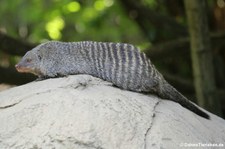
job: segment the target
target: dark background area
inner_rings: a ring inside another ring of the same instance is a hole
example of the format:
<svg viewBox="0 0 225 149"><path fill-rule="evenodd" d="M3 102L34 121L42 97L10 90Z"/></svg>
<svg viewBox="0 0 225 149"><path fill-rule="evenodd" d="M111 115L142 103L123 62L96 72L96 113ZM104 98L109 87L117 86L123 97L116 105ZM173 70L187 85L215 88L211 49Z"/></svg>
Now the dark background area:
<svg viewBox="0 0 225 149"><path fill-rule="evenodd" d="M20 74L16 72L14 66L24 54L38 44L44 42L51 40L70 41L77 41L88 40L101 41L124 42L133 44L137 46L150 57L152 61L168 81L183 94L193 101L198 103L198 98L195 93L197 88L194 84L193 63L191 56L190 44L187 11L184 1L178 0L83 0L21 0L17 1L13 0L0 0L0 84L21 85L33 80L37 77L29 74ZM210 48L213 59L213 72L206 69L202 71L206 73L213 73L214 75L216 91L215 93L221 107L213 107L222 111L222 114L204 106L203 107L225 118L225 21L225 0L205 0L206 4L204 16L208 19L204 26L209 26L209 34L207 35L210 40L211 47ZM200 87L204 89L205 85Z"/></svg>

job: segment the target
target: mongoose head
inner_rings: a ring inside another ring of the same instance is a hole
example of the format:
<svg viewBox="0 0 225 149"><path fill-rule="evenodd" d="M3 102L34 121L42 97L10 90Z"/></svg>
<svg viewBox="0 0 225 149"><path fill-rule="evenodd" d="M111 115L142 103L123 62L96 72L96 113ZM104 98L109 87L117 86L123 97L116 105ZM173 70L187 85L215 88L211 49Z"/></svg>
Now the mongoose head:
<svg viewBox="0 0 225 149"><path fill-rule="evenodd" d="M42 75L41 74L41 72L40 65L42 57L36 53L37 52L30 50L32 51L28 51L20 61L19 63L15 65L16 68L18 72L25 73L32 73L38 76Z"/></svg>
<svg viewBox="0 0 225 149"><path fill-rule="evenodd" d="M55 63L56 65L56 58L57 58L59 62L60 58L56 53L58 53L59 49L57 45L61 42L52 41L39 45L26 53L23 57L18 64L15 65L16 68L18 72L25 73L31 73L38 76L39 77L48 77L48 76L53 77L56 75L52 73L57 71L53 70L53 65L55 69L56 68Z"/></svg>

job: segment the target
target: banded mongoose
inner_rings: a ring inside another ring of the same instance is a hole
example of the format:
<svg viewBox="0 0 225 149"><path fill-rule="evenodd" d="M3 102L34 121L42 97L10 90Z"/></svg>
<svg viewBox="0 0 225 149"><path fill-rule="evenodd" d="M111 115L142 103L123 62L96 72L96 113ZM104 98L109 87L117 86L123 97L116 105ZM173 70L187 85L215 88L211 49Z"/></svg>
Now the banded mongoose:
<svg viewBox="0 0 225 149"><path fill-rule="evenodd" d="M111 82L116 86L123 89L138 92L151 93L155 94L164 99L172 100L176 102L200 116L209 119L209 115L204 112L192 103L167 82L154 66L144 53L140 52L138 48L130 44L123 43L101 42L88 41L74 42L67 42L52 41L39 45L30 51L28 51L19 63L15 67L20 72L32 73L36 75L40 78L47 78L71 75L76 74L88 74L102 79Z"/></svg>

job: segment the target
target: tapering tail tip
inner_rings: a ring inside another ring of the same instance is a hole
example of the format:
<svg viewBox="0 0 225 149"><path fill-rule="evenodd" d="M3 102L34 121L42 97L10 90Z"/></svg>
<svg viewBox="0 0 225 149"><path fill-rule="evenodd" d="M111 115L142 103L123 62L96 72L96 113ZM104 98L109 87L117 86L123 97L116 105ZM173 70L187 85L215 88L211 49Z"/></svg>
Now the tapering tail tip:
<svg viewBox="0 0 225 149"><path fill-rule="evenodd" d="M198 115L209 120L210 120L210 116L208 114L197 108L195 111L192 112L194 112Z"/></svg>
<svg viewBox="0 0 225 149"><path fill-rule="evenodd" d="M184 107L188 109L198 115L206 119L210 120L210 116L205 112L203 111L196 105L190 101L180 93L173 87L169 84L166 82L164 82L163 86L161 87L161 91L160 95L159 93L160 97L174 101L178 103Z"/></svg>
<svg viewBox="0 0 225 149"><path fill-rule="evenodd" d="M210 116L196 105L187 99L186 97L182 96L184 98L180 98L180 101L177 103L179 103L184 107L190 110L196 114L206 119L210 120Z"/></svg>

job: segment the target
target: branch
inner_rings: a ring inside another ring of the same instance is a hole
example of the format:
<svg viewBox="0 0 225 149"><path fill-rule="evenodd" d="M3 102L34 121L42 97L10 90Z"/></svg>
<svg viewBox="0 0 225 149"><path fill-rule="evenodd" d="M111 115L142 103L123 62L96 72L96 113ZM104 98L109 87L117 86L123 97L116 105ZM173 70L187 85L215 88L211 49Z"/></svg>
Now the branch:
<svg viewBox="0 0 225 149"><path fill-rule="evenodd" d="M180 91L183 91L181 92L186 94L184 95L191 95L195 94L194 85L192 80L182 78L182 77L176 75L163 71L161 71L165 79L172 85ZM218 88L216 91L217 97L219 98L224 99L225 95L225 88ZM190 99L194 99L193 97Z"/></svg>
<svg viewBox="0 0 225 149"><path fill-rule="evenodd" d="M156 59L164 57L174 57L178 55L188 55L190 51L189 52L190 47L190 43L189 38L185 37L187 38L182 38L166 42L162 43L160 43L152 47L145 50L144 51L148 57L153 58L151 59ZM225 46L224 39L225 41L225 32L214 32L216 33L211 33L211 39L213 46L213 47L224 46Z"/></svg>
<svg viewBox="0 0 225 149"><path fill-rule="evenodd" d="M173 57L177 55L184 55L181 53L189 53L189 39L187 38L182 38L180 39L174 40L162 43L160 43L148 49L144 50L147 56L153 59L157 59L161 57Z"/></svg>
<svg viewBox="0 0 225 149"><path fill-rule="evenodd" d="M19 85L27 83L32 81L35 80L35 76L34 76L30 74L23 74L19 73L14 69L16 68L6 68L0 67L0 83L14 84Z"/></svg>
<svg viewBox="0 0 225 149"><path fill-rule="evenodd" d="M144 33L148 38L150 32L149 27L152 26L155 28L160 28L159 32L160 31L162 30L166 31L167 35L171 35L176 36L172 38L187 36L188 35L187 28L178 23L175 19L171 18L172 17L162 15L157 12L152 10L148 7L147 7L139 1L135 0L120 0L121 3L129 15L130 14L134 14L133 17L136 21Z"/></svg>
<svg viewBox="0 0 225 149"><path fill-rule="evenodd" d="M193 93L195 92L194 89L193 81L191 80L185 79L177 75L172 74L164 71L161 71L166 80L170 83L176 88L178 88L178 89L183 91L184 92L189 93Z"/></svg>
<svg viewBox="0 0 225 149"><path fill-rule="evenodd" d="M0 50L10 55L16 55L23 56L28 50L32 49L35 45L33 45L29 43L24 42L20 40L13 38L0 32Z"/></svg>

